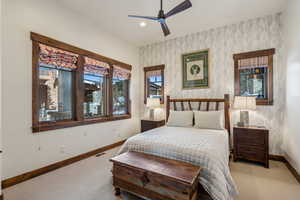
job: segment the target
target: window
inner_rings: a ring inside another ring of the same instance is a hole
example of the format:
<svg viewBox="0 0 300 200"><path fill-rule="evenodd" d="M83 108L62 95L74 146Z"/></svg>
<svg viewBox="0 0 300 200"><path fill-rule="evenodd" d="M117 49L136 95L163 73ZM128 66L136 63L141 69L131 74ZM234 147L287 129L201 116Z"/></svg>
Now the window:
<svg viewBox="0 0 300 200"><path fill-rule="evenodd" d="M73 119L73 102L72 73L71 71L54 69L46 66L40 65L39 72L39 84L40 82L39 89L40 96L39 111L39 122L48 121L68 120Z"/></svg>
<svg viewBox="0 0 300 200"><path fill-rule="evenodd" d="M144 98L145 104L148 97L155 98L159 98L162 104L164 103L164 65L158 65L160 66L146 67L145 66L144 71L145 75L144 77L145 79L144 94L145 94Z"/></svg>
<svg viewBox="0 0 300 200"><path fill-rule="evenodd" d="M105 99L105 76L101 75L92 75L84 73L84 86L85 90L84 103L84 117L87 118L91 118L99 116L103 116L105 113L104 107Z"/></svg>
<svg viewBox="0 0 300 200"><path fill-rule="evenodd" d="M76 64L79 55L41 44L39 44L38 67L39 74L38 78L39 88L39 122L52 122L64 120L69 120L73 119L74 113L73 106L74 108L73 99L74 92L73 89L73 74L77 67Z"/></svg>
<svg viewBox="0 0 300 200"><path fill-rule="evenodd" d="M255 96L257 100L257 105L273 105L273 56L275 52L275 49L270 49L268 50L264 50L252 52L243 53L234 55L235 69L235 96Z"/></svg>
<svg viewBox="0 0 300 200"><path fill-rule="evenodd" d="M33 79L32 83L33 89L32 96L33 94L32 124L33 132L37 132L69 127L115 120L127 119L131 117L130 111L129 88L131 72L131 66L127 64L63 43L35 33L31 33L31 38L33 42Z"/></svg>
<svg viewBox="0 0 300 200"><path fill-rule="evenodd" d="M120 115L124 114L128 112L128 107L129 102L128 101L129 81L130 75L129 71L125 71L116 66L114 66L113 78L112 82L112 86L113 90L112 89L113 107L113 114L116 115Z"/></svg>
<svg viewBox="0 0 300 200"><path fill-rule="evenodd" d="M109 71L110 66L106 63L93 59L86 57L85 56L84 71L84 118L93 118L101 116L104 116L108 114L106 108L107 86L107 82Z"/></svg>
<svg viewBox="0 0 300 200"><path fill-rule="evenodd" d="M118 78L114 78L113 81L113 114L116 115L125 114L127 111L127 94L126 94L128 86L128 82L127 80L123 80Z"/></svg>

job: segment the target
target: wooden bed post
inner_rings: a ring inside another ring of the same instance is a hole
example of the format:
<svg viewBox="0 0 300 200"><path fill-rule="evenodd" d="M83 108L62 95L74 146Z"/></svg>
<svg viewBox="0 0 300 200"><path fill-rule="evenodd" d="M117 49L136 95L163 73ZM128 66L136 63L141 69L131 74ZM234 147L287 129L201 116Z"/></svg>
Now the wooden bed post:
<svg viewBox="0 0 300 200"><path fill-rule="evenodd" d="M229 148L231 152L231 130L230 125L231 127L230 122L230 110L229 112L230 106L230 98L229 94L225 94L224 97L224 101L225 99L224 103L225 123L225 127L227 130L229 135L228 139L229 137Z"/></svg>
<svg viewBox="0 0 300 200"><path fill-rule="evenodd" d="M225 94L224 97L224 101L225 99L224 103L225 119L226 125L225 123L225 127L228 131L230 135L231 130L230 132L230 111L229 113L230 105L230 99L229 94Z"/></svg>
<svg viewBox="0 0 300 200"><path fill-rule="evenodd" d="M168 120L170 109L170 97L168 94L167 98L166 109L166 123Z"/></svg>

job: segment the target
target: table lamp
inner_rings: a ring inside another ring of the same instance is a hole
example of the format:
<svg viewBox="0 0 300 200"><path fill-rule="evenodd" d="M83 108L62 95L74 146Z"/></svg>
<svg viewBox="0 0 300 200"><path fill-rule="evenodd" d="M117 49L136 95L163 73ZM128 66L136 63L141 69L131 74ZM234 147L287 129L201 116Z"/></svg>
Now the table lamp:
<svg viewBox="0 0 300 200"><path fill-rule="evenodd" d="M241 127L245 126L249 126L249 114L248 110L255 110L256 108L256 97L240 96L236 96L234 102L234 108L240 110L240 121L237 125Z"/></svg>
<svg viewBox="0 0 300 200"><path fill-rule="evenodd" d="M150 114L149 116L150 120L154 120L154 110L155 108L159 108L160 106L160 99L158 98L147 98L147 103L146 105L149 109L150 107Z"/></svg>

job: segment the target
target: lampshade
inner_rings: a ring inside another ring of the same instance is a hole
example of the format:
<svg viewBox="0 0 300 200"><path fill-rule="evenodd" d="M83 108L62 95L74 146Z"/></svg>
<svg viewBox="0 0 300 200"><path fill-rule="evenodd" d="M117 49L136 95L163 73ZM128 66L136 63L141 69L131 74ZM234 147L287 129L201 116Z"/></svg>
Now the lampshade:
<svg viewBox="0 0 300 200"><path fill-rule="evenodd" d="M160 99L158 98L147 98L147 102L146 106L150 108L156 108L160 107Z"/></svg>
<svg viewBox="0 0 300 200"><path fill-rule="evenodd" d="M239 96L236 96L234 102L234 107L235 109L246 110L255 110L256 108L256 97Z"/></svg>

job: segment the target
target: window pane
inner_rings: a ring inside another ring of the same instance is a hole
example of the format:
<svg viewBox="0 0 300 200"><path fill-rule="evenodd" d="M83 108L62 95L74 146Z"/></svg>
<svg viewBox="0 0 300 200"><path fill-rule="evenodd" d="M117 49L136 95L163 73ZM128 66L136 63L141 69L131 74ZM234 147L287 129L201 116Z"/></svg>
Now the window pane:
<svg viewBox="0 0 300 200"><path fill-rule="evenodd" d="M105 114L104 111L104 98L105 100L104 91L104 76L100 75L93 75L86 73L85 72L84 77L85 94L84 101L84 114L85 118L90 118L102 116Z"/></svg>
<svg viewBox="0 0 300 200"><path fill-rule="evenodd" d="M113 78L113 114L116 115L126 114L128 112L127 107L127 98L129 81L128 80L124 80L117 78Z"/></svg>
<svg viewBox="0 0 300 200"><path fill-rule="evenodd" d="M240 88L241 96L256 96L258 100L259 99L267 99L267 81L268 71L267 67L264 67L260 68L240 69Z"/></svg>
<svg viewBox="0 0 300 200"><path fill-rule="evenodd" d="M44 121L48 121L67 120L73 118L73 102L72 73L71 71L59 70L54 68L44 67L39 67L39 95L40 93L39 100L39 121L43 122Z"/></svg>
<svg viewBox="0 0 300 200"><path fill-rule="evenodd" d="M155 98L160 98L161 100L162 94L162 77L160 76L150 76L147 78L148 88L148 97Z"/></svg>

